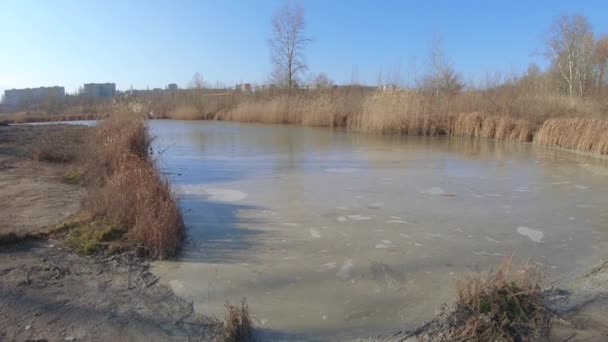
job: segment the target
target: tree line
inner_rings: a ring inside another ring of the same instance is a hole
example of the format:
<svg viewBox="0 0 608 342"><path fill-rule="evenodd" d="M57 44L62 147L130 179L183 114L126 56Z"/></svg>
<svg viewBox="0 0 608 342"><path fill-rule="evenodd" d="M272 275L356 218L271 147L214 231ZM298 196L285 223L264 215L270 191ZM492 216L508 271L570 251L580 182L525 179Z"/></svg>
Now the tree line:
<svg viewBox="0 0 608 342"><path fill-rule="evenodd" d="M584 96L602 93L608 86L608 34L596 38L592 26L584 15L576 14L572 15L563 15L555 19L547 32L544 44L544 55L550 63L549 69L543 72L535 65L530 66L527 73L515 81L530 82L530 77L545 82L544 89L573 96ZM272 32L269 43L272 59L272 81L279 86L289 89L297 88L304 73L308 70L305 60L306 49L313 39L307 35L303 9L298 6L285 5L276 11L272 19ZM445 56L440 38L435 40L432 45L429 58L431 67L430 71L417 82L419 88L430 91L437 97L453 95L466 88L461 74L456 71ZM318 87L328 86L334 83L324 73L311 78L311 83Z"/></svg>

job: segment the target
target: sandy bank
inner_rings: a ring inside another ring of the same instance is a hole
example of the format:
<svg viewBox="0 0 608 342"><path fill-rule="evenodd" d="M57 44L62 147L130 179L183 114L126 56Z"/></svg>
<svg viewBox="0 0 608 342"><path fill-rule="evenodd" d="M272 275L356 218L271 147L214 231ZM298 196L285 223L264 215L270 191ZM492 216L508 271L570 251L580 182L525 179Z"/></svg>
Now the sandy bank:
<svg viewBox="0 0 608 342"><path fill-rule="evenodd" d="M17 243L6 241L0 247L0 340L38 340L43 341L76 340L96 341L209 340L216 324L213 320L194 313L191 304L177 297L167 288L161 285L148 270L147 260L139 258L132 252L109 256L83 257L72 253L61 235L47 238L27 239ZM81 186L65 184L65 175L70 171L70 163L49 163L30 160L31 148L40 138L50 133L76 137L87 133L88 128L63 125L19 126L0 127L0 229L0 233L6 235L13 233L18 237L39 236L79 211L85 191ZM65 144L78 144L83 139L75 139Z"/></svg>

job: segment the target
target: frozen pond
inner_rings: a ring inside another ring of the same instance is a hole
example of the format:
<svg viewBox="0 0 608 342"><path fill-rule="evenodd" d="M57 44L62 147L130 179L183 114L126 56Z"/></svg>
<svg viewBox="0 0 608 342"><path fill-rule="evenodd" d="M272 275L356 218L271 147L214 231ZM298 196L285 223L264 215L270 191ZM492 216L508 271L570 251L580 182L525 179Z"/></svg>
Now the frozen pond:
<svg viewBox="0 0 608 342"><path fill-rule="evenodd" d="M160 165L168 173L180 197L189 239L177 261L155 262L153 271L179 295L194 302L195 310L223 317L225 301L236 302L246 296L258 327L264 328L268 340L322 340L369 336L415 326L433 317L436 307L454 297L454 282L467 271L489 269L508 253L541 265L553 281L577 274L608 254L608 161L573 153L523 144L464 139L385 137L301 127L194 121L154 121L150 124L157 137L155 148L162 153Z"/></svg>

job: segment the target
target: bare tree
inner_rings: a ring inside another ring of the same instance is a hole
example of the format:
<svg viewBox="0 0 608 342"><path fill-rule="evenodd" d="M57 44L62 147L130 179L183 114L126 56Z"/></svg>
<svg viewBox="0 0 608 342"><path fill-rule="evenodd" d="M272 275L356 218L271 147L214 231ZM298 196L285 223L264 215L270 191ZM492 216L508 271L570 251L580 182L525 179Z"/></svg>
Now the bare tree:
<svg viewBox="0 0 608 342"><path fill-rule="evenodd" d="M325 89L330 88L334 85L334 81L330 78L324 73L320 73L312 77L311 84L314 88L315 89Z"/></svg>
<svg viewBox="0 0 608 342"><path fill-rule="evenodd" d="M464 86L461 75L455 71L451 63L444 54L443 39L437 34L433 39L430 50L429 61L430 59L430 73L423 78L422 83L422 87L427 90L431 90L437 99L439 99L443 96L456 94L461 91Z"/></svg>
<svg viewBox="0 0 608 342"><path fill-rule="evenodd" d="M190 84L190 88L193 89L200 89L205 88L205 84L203 76L200 73L196 72L193 76L191 81Z"/></svg>
<svg viewBox="0 0 608 342"><path fill-rule="evenodd" d="M546 55L551 61L553 65L559 72L567 87L567 93L570 95L578 94L580 96L584 95L587 86L591 79L592 65L591 61L593 50L593 34L591 26L587 19L581 15L562 15L553 22L547 37L546 44L547 48Z"/></svg>
<svg viewBox="0 0 608 342"><path fill-rule="evenodd" d="M295 88L297 84L297 76L308 68L304 60L304 51L306 46L313 40L305 35L305 23L303 15L303 9L298 6L294 7L286 5L276 12L272 19L272 27L273 31L269 43L271 51L273 66L273 71L272 76L276 83L283 85L290 89Z"/></svg>
<svg viewBox="0 0 608 342"><path fill-rule="evenodd" d="M595 65L596 72L597 86L599 91L601 91L606 77L606 71L608 71L608 35L606 35L596 41L594 53L593 57L593 61Z"/></svg>

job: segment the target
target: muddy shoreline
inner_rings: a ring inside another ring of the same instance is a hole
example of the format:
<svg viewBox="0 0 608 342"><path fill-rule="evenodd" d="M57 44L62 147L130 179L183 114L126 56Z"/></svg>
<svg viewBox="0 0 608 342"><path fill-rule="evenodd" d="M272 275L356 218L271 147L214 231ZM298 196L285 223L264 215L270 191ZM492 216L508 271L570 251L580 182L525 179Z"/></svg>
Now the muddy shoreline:
<svg viewBox="0 0 608 342"><path fill-rule="evenodd" d="M604 261L577 277L566 282L552 285L544 291L543 297L545 309L550 315L546 335L539 338L531 338L530 341L589 341L600 342L608 340L608 318L606 314L608 310L608 268L608 261ZM448 332L454 320L453 306L446 304L436 310L437 317L414 330L404 330L373 338L357 340L363 342L430 341L434 342L451 340Z"/></svg>
<svg viewBox="0 0 608 342"><path fill-rule="evenodd" d="M47 126L18 126L0 127L0 210L0 234L3 238L0 247L0 341L47 341L70 340L92 341L211 340L218 321L194 312L192 304L174 295L171 290L161 284L149 271L148 259L138 257L134 251L109 256L102 254L91 257L78 256L66 246L65 236L47 233L59 224L78 212L86 190L79 185L69 184L64 177L71 167L70 163L51 163L32 160L30 153L39 138L50 132L76 136L86 133L87 128L73 125L51 125Z"/></svg>

